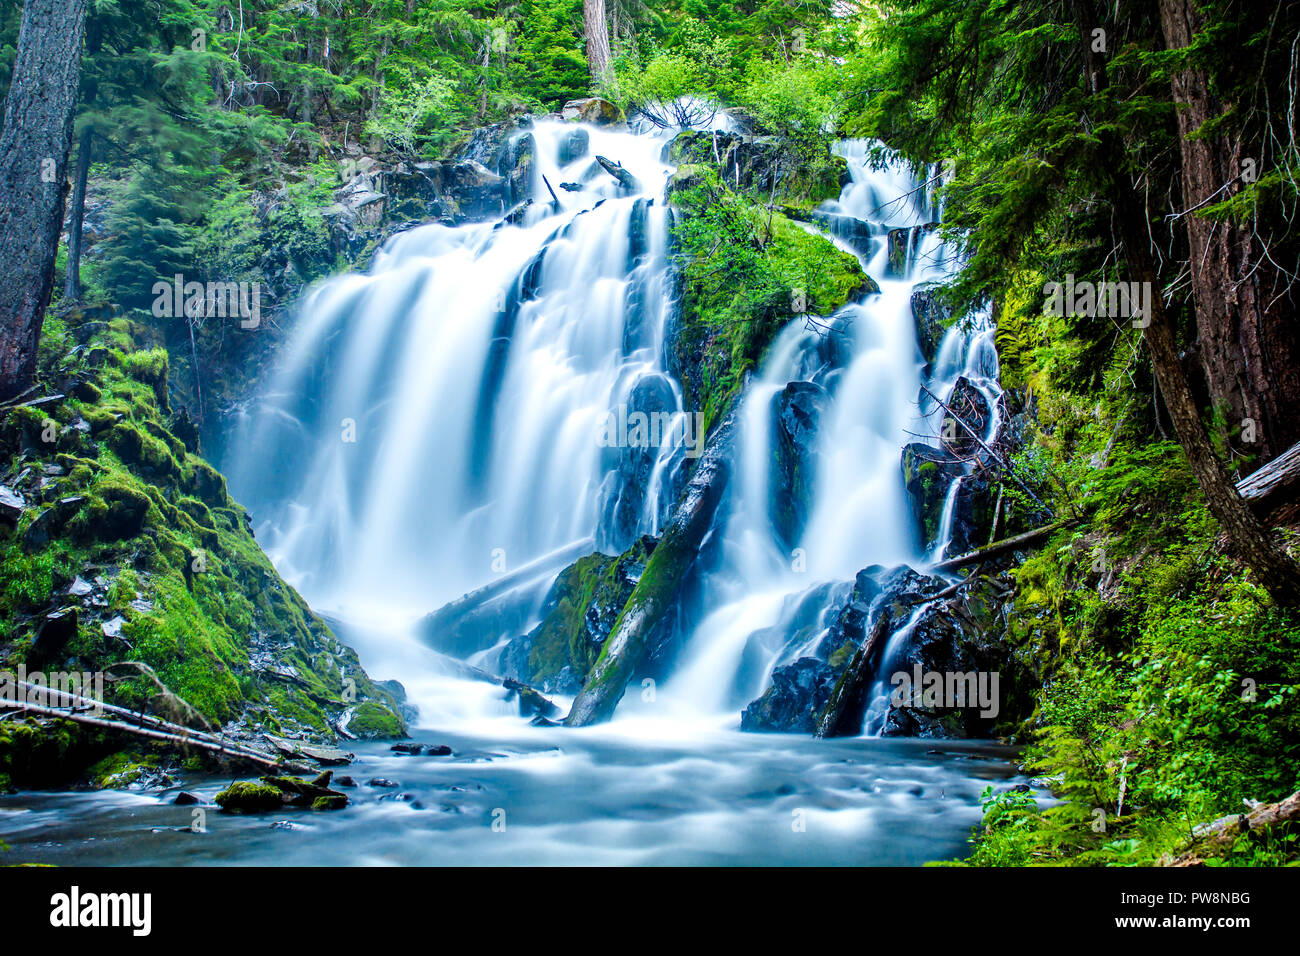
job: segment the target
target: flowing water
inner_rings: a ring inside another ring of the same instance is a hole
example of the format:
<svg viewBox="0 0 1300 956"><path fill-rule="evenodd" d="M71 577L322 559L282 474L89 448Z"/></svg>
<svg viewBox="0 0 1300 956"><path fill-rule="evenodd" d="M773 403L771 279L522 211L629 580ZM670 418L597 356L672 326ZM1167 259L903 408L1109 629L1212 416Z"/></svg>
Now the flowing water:
<svg viewBox="0 0 1300 956"><path fill-rule="evenodd" d="M927 377L913 328L909 298L918 285L950 276L956 259L931 228L911 229L905 267L890 269L887 233L936 221L933 186L894 160L874 165L869 143L842 144L853 180L818 217L881 287L825 321L834 331L818 331L794 314L748 386L739 410L734 477L686 604L683 649L668 679L650 695L631 688L610 725L578 731L530 727L496 685L466 678L463 664L432 651L412 635L417 618L520 567L535 567L519 598L535 611L561 565L547 556L579 550L615 553L665 525L689 464L686 442L664 442L638 457L599 439L631 409L652 413L688 437L693 418L666 361L673 317L664 149L670 134L586 128L590 150L571 160L574 125L543 121L534 126L534 203L512 222L416 227L389 240L368 272L332 279L307 294L272 383L235 429L224 468L278 568L359 652L369 674L401 680L418 712L414 736L455 746L455 758L405 758L367 744L347 772L360 780L392 776L398 789L360 787L352 812L285 825L208 815L210 838L189 831L190 810L170 806L164 794L29 795L0 802L0 836L35 859L90 862L475 863L911 863L961 854L985 785L1018 779L1007 750L993 746L858 738L829 741L738 732L739 710L763 690L773 668L803 655L864 566L924 563L942 554L946 538L925 554L908 510L898 457L905 443L936 431L938 409L917 399L924 381L940 396L964 373L996 404L996 361L986 317L948 332ZM815 489L799 540L783 543L772 522L772 402L789 381L813 382L827 396L815 437ZM622 164L638 182L625 190L593 162L597 153ZM510 631L470 659L490 669ZM185 781L210 797L225 781ZM561 190L559 204L547 202L541 176Z"/></svg>

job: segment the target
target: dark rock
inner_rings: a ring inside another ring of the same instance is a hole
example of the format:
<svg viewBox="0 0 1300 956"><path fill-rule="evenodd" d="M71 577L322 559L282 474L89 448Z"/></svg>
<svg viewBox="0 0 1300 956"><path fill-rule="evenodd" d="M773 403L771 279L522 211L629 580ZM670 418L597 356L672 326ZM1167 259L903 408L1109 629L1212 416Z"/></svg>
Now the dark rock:
<svg viewBox="0 0 1300 956"><path fill-rule="evenodd" d="M992 420L992 410L988 400L981 390L965 376L957 379L945 399L948 408L978 435L979 439L987 441L987 433ZM972 455L980 451L979 444L971 434L954 419L953 415L945 410L941 424L941 433L945 444L953 451L961 455Z"/></svg>
<svg viewBox="0 0 1300 956"><path fill-rule="evenodd" d="M395 752L410 755L419 755L424 748L424 744L416 743L402 742L393 745L390 749Z"/></svg>
<svg viewBox="0 0 1300 956"><path fill-rule="evenodd" d="M349 776L342 776L334 781L335 786L346 788L355 788L357 785L355 779Z"/></svg>
<svg viewBox="0 0 1300 956"><path fill-rule="evenodd" d="M508 678L502 683L509 693L518 697L520 716L539 715L545 717L552 717L560 710L555 704L527 685Z"/></svg>
<svg viewBox="0 0 1300 956"><path fill-rule="evenodd" d="M281 809L286 801L284 793L274 786L255 781L237 781L216 795L215 802L224 812L241 813L266 812Z"/></svg>
<svg viewBox="0 0 1300 956"><path fill-rule="evenodd" d="M23 533L22 542L24 549L28 551L40 550L48 545L56 532L56 515L54 509L46 509L37 514L28 525Z"/></svg>
<svg viewBox="0 0 1300 956"><path fill-rule="evenodd" d="M938 223L929 223L916 226L891 229L887 234L886 241L888 249L887 258L889 270L893 275L901 277L906 274L909 261L925 235L937 228Z"/></svg>
<svg viewBox="0 0 1300 956"><path fill-rule="evenodd" d="M927 371L932 367L951 316L951 310L938 299L934 285L928 283L917 286L912 293L910 301L911 310L917 342L925 363Z"/></svg>
<svg viewBox="0 0 1300 956"><path fill-rule="evenodd" d="M629 428L628 441L606 449L606 460L612 467L600 488L598 506L601 517L597 532L597 548L603 551L617 553L630 547L642 521L647 489L662 448L649 441L634 443L635 437ZM648 373L637 380L624 401L629 424L642 420L638 416L644 415L647 422L666 421L677 408L676 396L669 378L659 373ZM679 434L661 435L659 444L684 437Z"/></svg>
<svg viewBox="0 0 1300 956"><path fill-rule="evenodd" d="M964 474L967 466L962 459L948 450L919 443L910 443L902 450L901 463L906 493L911 511L917 523L922 548L928 548L935 544L942 531L941 524L948 491L953 481Z"/></svg>
<svg viewBox="0 0 1300 956"><path fill-rule="evenodd" d="M829 665L813 657L804 657L790 664L775 668L772 674L772 684L766 692L743 711L741 721L741 730L748 731L788 732L809 733L814 731L816 717L825 706L834 687L837 675Z"/></svg>
<svg viewBox="0 0 1300 956"><path fill-rule="evenodd" d="M809 382L789 382L775 397L772 406L775 466L772 493L772 516L775 527L788 549L797 543L806 523L811 502L816 469L816 442L818 424L827 399L825 390L819 385Z"/></svg>
<svg viewBox="0 0 1300 956"><path fill-rule="evenodd" d="M427 745L424 752L425 756L449 756L453 754L452 747L445 745Z"/></svg>
<svg viewBox="0 0 1300 956"><path fill-rule="evenodd" d="M392 789L400 786L397 782L384 778L377 777L368 781L368 786L374 788Z"/></svg>
<svg viewBox="0 0 1300 956"><path fill-rule="evenodd" d="M314 797L311 803L311 809L315 811L324 811L341 810L348 806L349 800L347 796L342 794L332 794Z"/></svg>
<svg viewBox="0 0 1300 956"><path fill-rule="evenodd" d="M172 801L174 805L185 806L196 805L203 804L201 798L187 791L180 791Z"/></svg>
<svg viewBox="0 0 1300 956"><path fill-rule="evenodd" d="M0 523L12 528L16 526L26 508L26 502L22 495L16 491L4 485L0 485Z"/></svg>
<svg viewBox="0 0 1300 956"><path fill-rule="evenodd" d="M66 646L77 634L78 615L76 607L68 607L48 613L39 628L29 653L33 660L43 662L52 660L63 651Z"/></svg>

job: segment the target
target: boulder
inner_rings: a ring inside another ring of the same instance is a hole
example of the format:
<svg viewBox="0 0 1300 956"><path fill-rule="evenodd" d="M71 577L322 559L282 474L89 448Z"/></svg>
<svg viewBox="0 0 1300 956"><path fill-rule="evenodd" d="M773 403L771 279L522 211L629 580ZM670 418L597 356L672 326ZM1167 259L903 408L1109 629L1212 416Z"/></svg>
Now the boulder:
<svg viewBox="0 0 1300 956"><path fill-rule="evenodd" d="M582 158L588 154L590 143L590 135L587 129L579 127L569 131L560 143L558 153L558 161L561 167Z"/></svg>
<svg viewBox="0 0 1300 956"><path fill-rule="evenodd" d="M746 707L742 714L741 730L749 731L813 733L816 717L827 704L838 675L829 664L812 657L805 657L773 670L771 686L762 696Z"/></svg>
<svg viewBox="0 0 1300 956"><path fill-rule="evenodd" d="M595 125L604 126L625 122L625 117L622 110L614 104L600 97L589 97L566 102L560 112L561 117L567 121L591 123Z"/></svg>
<svg viewBox="0 0 1300 956"><path fill-rule="evenodd" d="M236 781L215 796L215 802L226 813L249 813L266 812L279 809L286 803L284 793L275 787L256 781Z"/></svg>
<svg viewBox="0 0 1300 956"><path fill-rule="evenodd" d="M927 374L931 370L951 316L951 310L938 299L934 284L926 283L915 286L910 301L911 311L917 343L924 360Z"/></svg>
<svg viewBox="0 0 1300 956"><path fill-rule="evenodd" d="M26 508L26 503L22 495L13 489L0 484L0 523L12 528L16 526Z"/></svg>
<svg viewBox="0 0 1300 956"><path fill-rule="evenodd" d="M797 544L806 523L811 502L816 469L816 442L818 423L827 401L827 394L822 386L809 382L797 381L788 384L775 396L772 405L772 421L774 472L771 498L772 516L776 530L788 549Z"/></svg>
<svg viewBox="0 0 1300 956"><path fill-rule="evenodd" d="M905 489L911 512L916 522L922 547L928 549L936 542L943 529L941 525L948 492L953 481L964 473L966 466L961 458L944 448L937 448L921 443L910 443L902 450L901 461Z"/></svg>

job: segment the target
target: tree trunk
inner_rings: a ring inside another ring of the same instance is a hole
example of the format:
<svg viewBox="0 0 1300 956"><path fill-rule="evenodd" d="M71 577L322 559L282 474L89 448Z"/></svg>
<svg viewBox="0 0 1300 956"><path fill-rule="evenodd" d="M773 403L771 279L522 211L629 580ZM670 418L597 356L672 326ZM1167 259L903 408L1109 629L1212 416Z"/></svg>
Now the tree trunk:
<svg viewBox="0 0 1300 956"><path fill-rule="evenodd" d="M88 124L83 130L79 139L71 205L69 216L66 271L64 293L64 299L70 302L79 301L81 296L80 265L83 249L83 228L85 197L93 138L92 128Z"/></svg>
<svg viewBox="0 0 1300 956"><path fill-rule="evenodd" d="M7 273L0 287L0 399L11 397L33 382L41 324L51 294L67 186L67 164L73 129L73 114L78 85L86 0L25 0L11 83L5 103L4 129L0 137L0 259Z"/></svg>
<svg viewBox="0 0 1300 956"><path fill-rule="evenodd" d="M1201 421L1200 412L1179 355L1173 318L1165 309L1162 290L1151 253L1146 204L1125 171L1115 161L1103 168L1105 188L1132 280L1150 284L1151 315L1145 317L1144 339L1150 352L1155 380L1182 449L1210 509L1240 560L1247 565L1279 604L1291 607L1300 606L1300 565L1276 544L1239 493ZM1096 21L1090 0L1074 0L1088 87L1095 95L1107 87L1105 66L1089 44ZM1110 127L1099 136L1103 156L1119 158L1125 154L1124 145Z"/></svg>
<svg viewBox="0 0 1300 956"><path fill-rule="evenodd" d="M584 30L588 63L593 82L599 84L608 77L612 60L605 0L583 0Z"/></svg>
<svg viewBox="0 0 1300 956"><path fill-rule="evenodd" d="M1264 163L1263 150L1243 144L1237 122L1212 136L1195 136L1202 127L1221 118L1228 104L1218 104L1203 70L1188 68L1173 75L1171 83L1177 110L1184 216L1189 240L1191 284L1196 308L1200 358L1213 401L1225 412L1229 429L1242 429L1245 438L1233 443L1246 454L1258 454L1265 463L1300 440L1300 330L1295 321L1295 303L1285 294L1286 280L1264 253L1253 231L1237 222L1206 219L1202 210L1241 191L1243 162ZM1186 49L1205 23L1193 0L1160 0L1160 15L1166 45L1171 49Z"/></svg>

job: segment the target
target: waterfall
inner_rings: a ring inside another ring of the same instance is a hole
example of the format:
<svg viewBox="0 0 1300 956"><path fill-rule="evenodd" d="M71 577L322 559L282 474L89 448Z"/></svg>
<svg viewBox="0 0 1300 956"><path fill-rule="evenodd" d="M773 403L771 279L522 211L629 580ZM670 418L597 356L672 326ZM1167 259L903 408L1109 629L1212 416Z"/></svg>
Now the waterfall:
<svg viewBox="0 0 1300 956"><path fill-rule="evenodd" d="M611 555L664 526L687 472L683 442L667 442L645 451L601 447L601 429L630 410L657 413L674 428L689 425L680 387L666 369L672 307L664 151L671 132L627 132L540 120L534 126L533 204L507 222L419 226L389 239L366 274L330 279L302 298L299 321L269 386L237 425L227 466L233 490L256 514L258 535L284 575L319 610L342 622L365 659L392 667L439 720L507 715L507 707L456 674L456 665L396 636L416 618L526 565L539 570L520 590L531 614L560 569L546 558L588 541ZM806 654L859 570L872 564L921 566L943 552L946 536L929 555L917 539L900 468L900 451L915 435L937 434L940 409L919 399L923 382L940 395L964 374L996 405L996 367L987 315L947 331L928 375L914 329L910 298L919 285L951 278L958 262L936 231L935 169L921 175L862 141L840 144L851 178L838 200L822 204L811 225L858 259L880 288L828 318L829 334L793 315L743 394L732 482L682 615L686 622L681 654L658 697L654 714L735 725L739 708L762 692L774 668ZM821 403L812 448L813 490L795 538L777 532L773 519L773 417L775 405L793 382ZM606 155L635 176L636 189L621 186L594 162ZM632 693L620 705L618 721L634 721L652 711ZM891 255L890 231L907 229L904 262ZM570 145L575 128L584 131L591 147L574 159ZM555 204L541 185L542 176L566 189Z"/></svg>

